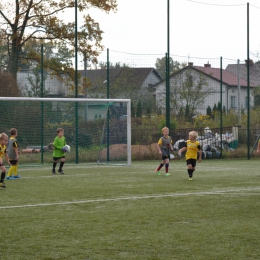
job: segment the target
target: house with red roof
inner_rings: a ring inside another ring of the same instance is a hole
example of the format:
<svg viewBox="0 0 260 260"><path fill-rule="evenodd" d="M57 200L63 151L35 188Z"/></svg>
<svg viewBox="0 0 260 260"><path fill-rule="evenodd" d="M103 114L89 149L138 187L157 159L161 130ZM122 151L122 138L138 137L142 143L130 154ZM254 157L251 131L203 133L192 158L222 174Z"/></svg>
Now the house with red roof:
<svg viewBox="0 0 260 260"><path fill-rule="evenodd" d="M174 114L178 114L181 108L185 109L186 105L190 109L193 115L201 114L205 114L209 105L212 108L222 100L222 107L227 111L231 109L238 111L238 108L243 109L247 108L247 82L245 79L234 74L229 71L222 69L222 76L220 68L213 68L210 64L206 64L203 66L194 66L193 63L189 63L186 67L174 73L170 77L170 94L171 112ZM163 110L165 109L166 91L166 86L165 79L154 86L156 90L155 93L157 106ZM252 106L254 101L253 90L256 86L250 81L250 105Z"/></svg>

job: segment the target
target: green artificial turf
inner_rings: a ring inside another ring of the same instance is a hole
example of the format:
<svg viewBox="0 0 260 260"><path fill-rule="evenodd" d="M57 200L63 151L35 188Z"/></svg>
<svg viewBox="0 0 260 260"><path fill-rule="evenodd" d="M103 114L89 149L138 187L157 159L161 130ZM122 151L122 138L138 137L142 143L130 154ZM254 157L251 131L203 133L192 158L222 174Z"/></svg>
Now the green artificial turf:
<svg viewBox="0 0 260 260"><path fill-rule="evenodd" d="M161 161L134 162L131 166L64 165L65 175L51 175L51 167L18 167L21 179L6 181L7 189L0 189L0 219L1 223L0 250L0 260L9 260L67 259L74 260L113 260L117 259L134 260L188 260L258 259L260 255L259 239L260 229L260 160L205 160L197 165L193 181L189 181L185 161L176 161L172 160L170 164L170 176L164 176L164 169L161 170L162 176L157 176L154 171Z"/></svg>

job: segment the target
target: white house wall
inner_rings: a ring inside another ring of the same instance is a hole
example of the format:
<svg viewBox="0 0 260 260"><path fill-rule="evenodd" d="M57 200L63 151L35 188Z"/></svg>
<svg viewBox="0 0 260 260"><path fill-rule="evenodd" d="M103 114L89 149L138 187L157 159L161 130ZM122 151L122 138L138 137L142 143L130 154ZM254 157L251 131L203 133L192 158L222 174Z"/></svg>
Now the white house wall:
<svg viewBox="0 0 260 260"><path fill-rule="evenodd" d="M220 82L215 79L205 75L207 78L208 86L203 88L212 89L211 93L205 98L205 102L198 107L196 111L197 114L206 114L207 107L210 106L212 109L216 103L217 106L221 99L220 92ZM238 90L237 86L230 87L224 83L222 83L222 106L228 109L233 109L238 110ZM163 81L156 86L156 104L159 109L160 107L162 111L166 111L165 110L166 90L165 81ZM240 94L240 104L242 110L246 107L247 87L241 87ZM178 81L180 82L179 85L185 80L184 75L185 72L183 73L176 74L170 78L170 95L174 94L173 93L173 84L175 77L179 77ZM236 106L234 107L231 106L231 96L236 96ZM252 93L251 92L250 102L252 107L254 101ZM180 111L175 111L175 107L171 103L171 111L177 113ZM185 108L186 103L183 101L183 105ZM198 72L193 71L196 73Z"/></svg>
<svg viewBox="0 0 260 260"><path fill-rule="evenodd" d="M70 93L69 86L65 85L65 83L60 81L55 77L48 75L45 81L44 82L44 86L47 91L49 91L49 95L52 96L60 96L65 97L69 95ZM28 79L31 77L32 79L36 79L35 75L30 71L26 70L27 71L22 71L22 70L17 73L17 79L18 85L23 94L26 95L26 88L29 90L31 90L31 85Z"/></svg>

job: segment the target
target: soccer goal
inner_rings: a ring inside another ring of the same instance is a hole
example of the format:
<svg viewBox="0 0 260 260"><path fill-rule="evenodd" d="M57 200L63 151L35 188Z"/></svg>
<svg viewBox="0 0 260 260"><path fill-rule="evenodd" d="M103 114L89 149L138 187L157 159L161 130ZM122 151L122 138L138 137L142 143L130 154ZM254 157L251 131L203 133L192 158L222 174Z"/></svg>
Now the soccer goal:
<svg viewBox="0 0 260 260"><path fill-rule="evenodd" d="M48 164L52 162L52 143L57 134L56 132L57 128L63 128L66 141L71 147L71 151L66 154L66 162L73 163L106 163L131 166L131 99L100 99L78 98L41 98L9 97L0 97L1 115L0 133L4 132L10 136L10 129L15 127L18 131L17 139L21 155L19 161L20 164Z"/></svg>

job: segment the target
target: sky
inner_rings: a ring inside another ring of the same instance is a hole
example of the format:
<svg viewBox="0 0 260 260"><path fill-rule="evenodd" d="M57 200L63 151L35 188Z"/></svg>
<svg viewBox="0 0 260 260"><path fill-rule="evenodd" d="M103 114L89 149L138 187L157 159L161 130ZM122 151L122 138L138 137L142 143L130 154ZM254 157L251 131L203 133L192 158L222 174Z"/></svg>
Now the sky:
<svg viewBox="0 0 260 260"><path fill-rule="evenodd" d="M249 26L250 58L256 61L260 60L257 56L260 51L260 36L259 32L260 16L260 0L254 0L249 1L241 0L170 0L170 6L169 10L170 16L170 34L169 41L170 55L176 60L199 63L201 58L203 62L213 59L218 65L220 57L230 60L234 63L238 58L242 63L247 57L247 3L249 3ZM167 0L117 0L119 10L115 13L111 12L107 14L96 9L91 9L89 13L99 23L101 28L104 32L102 42L106 49L109 48L110 52L118 52L142 56L153 54L154 55L151 62L155 64L156 57L163 57L167 51Z"/></svg>

